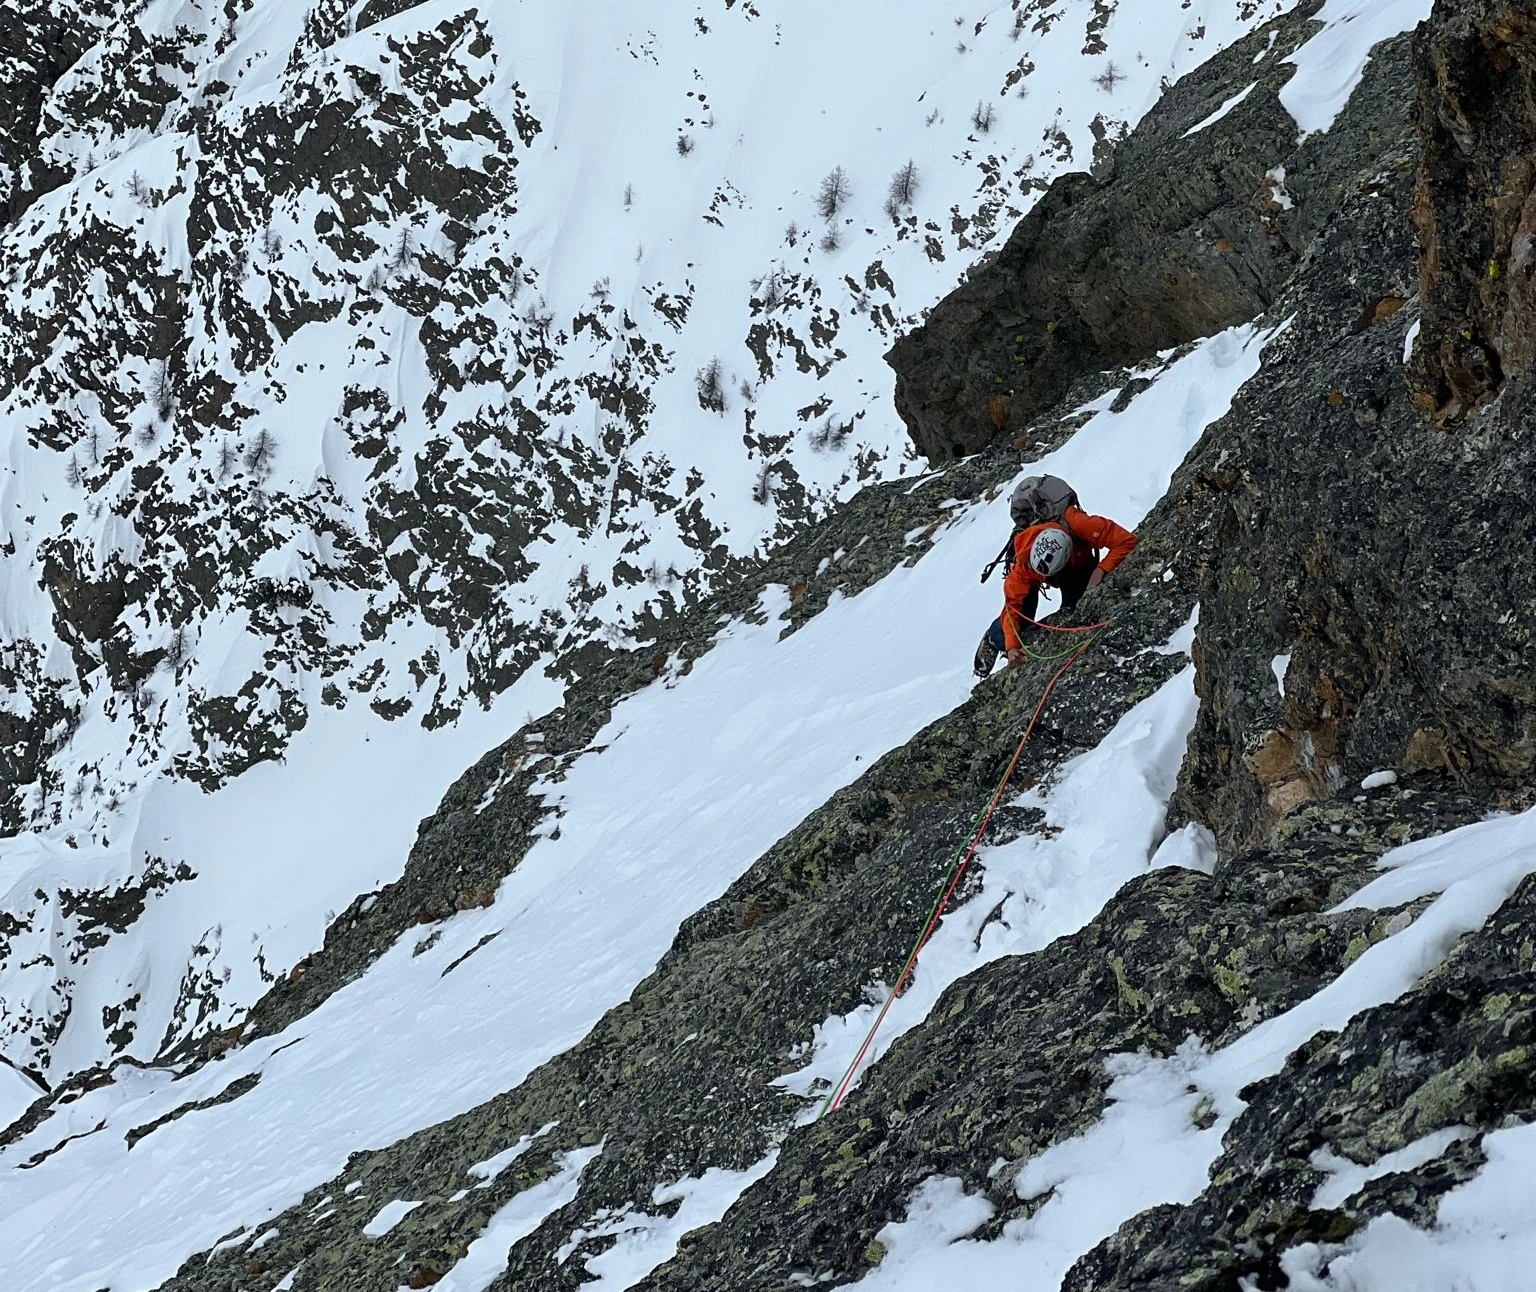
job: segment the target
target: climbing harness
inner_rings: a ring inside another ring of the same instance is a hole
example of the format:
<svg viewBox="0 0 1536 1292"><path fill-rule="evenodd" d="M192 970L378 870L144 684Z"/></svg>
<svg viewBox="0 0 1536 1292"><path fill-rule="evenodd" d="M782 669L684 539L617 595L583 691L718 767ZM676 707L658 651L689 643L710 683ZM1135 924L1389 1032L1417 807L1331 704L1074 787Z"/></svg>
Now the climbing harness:
<svg viewBox="0 0 1536 1292"><path fill-rule="evenodd" d="M920 953L933 935L977 850L1011 780L1055 684L1112 625L1113 617L1094 624L1068 627L1058 626L1019 616L1037 628L1074 636L1069 649L1053 654L1029 653L1032 658L1045 661L1065 660L1048 681L1010 761L989 801L978 817L965 845L958 849L920 932L893 987L843 1077L826 1098L817 1114L817 1121L841 1106L889 1010L901 993L914 970Z"/></svg>

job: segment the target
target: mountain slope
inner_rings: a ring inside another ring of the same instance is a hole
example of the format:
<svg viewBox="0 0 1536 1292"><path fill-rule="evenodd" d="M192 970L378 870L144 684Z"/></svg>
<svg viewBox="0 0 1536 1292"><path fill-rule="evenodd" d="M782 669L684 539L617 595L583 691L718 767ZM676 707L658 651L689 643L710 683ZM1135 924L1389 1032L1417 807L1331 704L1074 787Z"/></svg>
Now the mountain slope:
<svg viewBox="0 0 1536 1292"><path fill-rule="evenodd" d="M1474 148L1484 183L1513 183L1500 150L1530 133L1512 108L1468 117L1482 132L1433 132L1461 99L1440 73L1491 47L1516 88L1536 57L1501 4L1475 21L1444 3L1412 43L1402 35L1423 8L1331 0L1310 21L1282 20L1208 65L1146 118L1145 139L1189 138L1260 178L1250 236L1280 239L1294 271L1250 299L1258 316L1125 370L1074 359L1060 401L991 429L997 444L921 478L871 486L689 611L650 622L644 648L583 655L563 702L474 764L426 821L400 880L354 900L308 957L234 1027L182 1045L171 1061L89 1072L13 1124L0 1151L8 1208L0 1232L23 1288L515 1288L1048 1287L1401 1287L1405 1252L1428 1287L1508 1287L1528 1245L1531 1095L1529 711L1514 662L1528 637L1525 383L1514 373L1449 410L1416 406L1427 365L1457 361L1448 326L1482 250L1412 239L1413 217L1465 200L1447 151ZM1031 469L1055 469L1142 537L1135 556L1085 601L1080 622L1110 625L1055 689L985 846L840 1110L815 1116L882 1003L949 861L1008 765L1060 654L970 688L963 667L997 596L971 580L998 542L1005 489ZM1089 203L1041 202L1046 234L1149 200L1134 138ZM1474 300L1498 353L1518 352L1519 280ZM1011 242L958 296L1024 279L1051 236ZM1009 376L1007 351L952 352L984 392ZM1195 240L1209 212L1186 206L1155 235ZM1493 228L1499 264L1519 261L1518 221ZM1298 68L1289 82L1247 80L1270 57Z"/></svg>
<svg viewBox="0 0 1536 1292"><path fill-rule="evenodd" d="M927 5L726 5L644 12L624 4L319 3L158 0L139 6L7 0L3 185L10 220L0 234L0 419L7 433L3 796L3 1054L52 1083L120 1054L143 1060L229 1025L319 943L332 913L400 874L413 828L462 768L661 614L676 613L867 482L915 471L878 356L1060 173L1130 126L1172 80L1284 3L1028 4L967 14Z"/></svg>

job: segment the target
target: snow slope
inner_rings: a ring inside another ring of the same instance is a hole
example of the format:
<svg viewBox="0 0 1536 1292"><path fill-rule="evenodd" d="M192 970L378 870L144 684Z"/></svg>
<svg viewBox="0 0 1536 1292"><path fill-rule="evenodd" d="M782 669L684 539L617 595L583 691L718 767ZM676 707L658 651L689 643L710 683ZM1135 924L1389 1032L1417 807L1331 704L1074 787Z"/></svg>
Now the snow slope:
<svg viewBox="0 0 1536 1292"><path fill-rule="evenodd" d="M1135 122L1172 81L1291 0L1065 0L965 7L920 0L691 6L431 0L358 31L365 4L258 0L232 16L211 0L151 0L128 17L81 2L98 40L44 99L39 156L67 177L0 233L0 260L17 268L0 287L0 524L11 560L0 568L0 674L27 750L0 847L0 910L19 930L0 946L0 1052L54 1081L122 1053L146 1060L174 1042L236 1021L267 984L318 945L329 912L400 874L415 824L464 765L558 695L544 668L589 638L623 642L636 612L693 594L868 481L914 470L881 355L1023 212L1046 183ZM911 184L893 200L890 182L911 163Z"/></svg>
<svg viewBox="0 0 1536 1292"><path fill-rule="evenodd" d="M79 1098L0 1154L7 1208L0 1230L19 1288L90 1291L154 1286L190 1255L242 1227L254 1238L262 1222L344 1169L349 1152L391 1142L513 1087L538 1064L572 1045L655 966L682 919L718 893L831 792L969 693L968 657L997 595L973 579L994 548L1001 504L961 507L921 559L827 610L781 641L777 616L788 596L765 605L765 624L733 623L685 675L668 676L617 705L609 724L548 795L560 828L536 844L486 909L455 915L425 950L408 934L364 975L283 1034L254 1042L177 1081L168 1072L121 1069L119 1081ZM1041 464L1066 471L1106 510L1133 523L1155 502L1190 445L1257 367L1265 337L1246 327L1218 336L1148 373L1154 380L1119 413L1102 406L1062 449ZM1132 871L1092 874L1107 854L1148 857L1193 704L1187 675L1122 723L1100 760L1145 770L1147 810L1125 815L1122 839L1066 835L1050 860L988 858L1004 881L1017 865L1056 875L1058 905L1020 926L1027 941L1087 919ZM128 1148L127 1132L259 1074L254 1090L170 1122ZM1062 801L1098 792L1088 771L1065 778ZM846 643L878 637L884 642L880 670ZM970 613L932 614L964 589ZM969 912L944 930L963 942ZM929 979L921 975L913 999L929 998ZM1010 949L987 940L988 955Z"/></svg>

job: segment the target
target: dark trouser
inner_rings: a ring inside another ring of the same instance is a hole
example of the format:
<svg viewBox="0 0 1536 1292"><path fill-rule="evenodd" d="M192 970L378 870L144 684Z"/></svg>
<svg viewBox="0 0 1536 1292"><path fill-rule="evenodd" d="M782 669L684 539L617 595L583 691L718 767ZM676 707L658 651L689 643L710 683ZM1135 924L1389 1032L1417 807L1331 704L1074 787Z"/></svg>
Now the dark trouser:
<svg viewBox="0 0 1536 1292"><path fill-rule="evenodd" d="M1080 568L1068 568L1060 577L1060 582L1051 583L1060 593L1062 610L1071 610L1084 594L1096 563L1088 563ZM985 637L1000 654L1006 651L1006 644L1001 615L992 623ZM1024 620L1031 620L1038 617L1038 588L1033 588L1027 596L1023 608ZM1021 621L1015 627L1021 640L1036 629L1032 623Z"/></svg>

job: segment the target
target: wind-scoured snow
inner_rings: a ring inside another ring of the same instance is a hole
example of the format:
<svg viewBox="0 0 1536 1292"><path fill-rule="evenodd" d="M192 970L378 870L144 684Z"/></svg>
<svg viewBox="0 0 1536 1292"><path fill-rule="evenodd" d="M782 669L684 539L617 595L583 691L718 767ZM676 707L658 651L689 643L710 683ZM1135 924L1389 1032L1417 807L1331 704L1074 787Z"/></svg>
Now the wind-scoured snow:
<svg viewBox="0 0 1536 1292"><path fill-rule="evenodd" d="M392 1229L413 1210L423 1204L420 1200L395 1200L385 1204L372 1220L365 1225L362 1232L369 1237L381 1237Z"/></svg>
<svg viewBox="0 0 1536 1292"><path fill-rule="evenodd" d="M560 1168L555 1174L513 1197L493 1215L479 1237L472 1242L462 1258L434 1285L441 1292L482 1292L505 1270L510 1250L520 1240L533 1232L549 1215L575 1199L585 1167L601 1153L602 1145L559 1155Z"/></svg>
<svg viewBox="0 0 1536 1292"><path fill-rule="evenodd" d="M1386 909L1433 894L1440 894L1409 926L1373 945L1317 994L1212 1053L1192 1036L1168 1059L1132 1053L1110 1058L1111 1085L1104 1117L1084 1134L1049 1147L1018 1174L1020 1197L1051 1196L1033 1217L1006 1225L1001 1239L985 1243L945 1234L926 1246L907 1245L899 1261L886 1260L857 1286L886 1292L926 1292L939 1277L954 1292L978 1292L1002 1286L1045 1292L1057 1288L1070 1265L1138 1213L1160 1203L1191 1203L1203 1190L1227 1129L1245 1108L1238 1091L1279 1071L1294 1049L1324 1030L1340 1030L1356 1013L1398 999L1441 961L1460 936L1479 928L1536 866L1536 811L1490 820L1392 850L1380 862L1386 872L1336 908ZM1368 1227L1357 1264L1336 1263L1337 1282L1305 1281L1322 1257L1317 1246L1298 1248L1288 1260L1295 1292L1449 1291L1464 1287L1496 1292L1525 1286L1511 1276L1531 1254L1529 1221L1536 1211L1523 1184L1536 1160L1536 1137L1528 1126L1507 1132L1501 1153L1479 1176L1441 1202L1441 1229L1426 1235L1390 1217ZM1195 1115L1203 1107L1216 1119L1201 1130ZM1424 1263L1403 1260L1405 1251L1424 1252Z"/></svg>
<svg viewBox="0 0 1536 1292"><path fill-rule="evenodd" d="M1255 81L1225 101L1212 113L1185 131L1182 137L1186 138L1202 131L1211 125L1221 120L1242 103L1257 86Z"/></svg>
<svg viewBox="0 0 1536 1292"><path fill-rule="evenodd" d="M409 934L364 974L286 1032L242 1047L176 1082L167 1072L120 1068L113 1085L84 1094L0 1154L0 1177L10 1209L0 1219L0 1239L18 1288L65 1292L153 1286L189 1257L243 1226L251 1231L345 1167L349 1153L390 1143L489 1099L582 1038L605 1010L623 1001L667 949L681 920L719 893L831 792L969 695L971 649L998 605L974 577L1010 524L1003 502L958 508L920 559L826 610L780 641L787 591L771 594L763 623L727 624L711 652L616 705L609 723L546 795L560 829L537 841L487 909L457 914L425 950ZM1074 762L1051 799L1076 827L1047 855L1018 842L987 856L989 877L1018 862L1019 883L1056 883L1062 900L1052 916L1011 908L1020 938L1044 938L1089 919L1114 886L1107 857L1150 858L1195 702L1187 670L1118 726L1103 752ZM1061 450L1029 468L1065 473L1091 507L1133 526L1151 509L1189 448L1258 366L1268 333L1244 326L1208 339L1151 373L1152 381L1120 413L1102 405ZM170 1120L128 1150L126 1133L259 1072L260 1083L241 1097ZM1108 775L1137 807L1094 826L1085 807ZM923 962L936 972L957 919ZM982 942L987 954L1003 953L1001 926ZM79 1135L27 1171L18 1165Z"/></svg>
<svg viewBox="0 0 1536 1292"><path fill-rule="evenodd" d="M1438 1158L1453 1144L1469 1137L1472 1133L1467 1127L1448 1127L1428 1134L1396 1151L1384 1155L1366 1167L1329 1149L1318 1149L1311 1157L1312 1164L1328 1173L1328 1178L1315 1191L1309 1207L1315 1210L1336 1208L1345 1203L1369 1182L1395 1172L1413 1170Z"/></svg>
<svg viewBox="0 0 1536 1292"><path fill-rule="evenodd" d="M515 1144L483 1161L470 1166L467 1171L480 1182L475 1187L486 1187L503 1171L526 1153L537 1141L556 1127L558 1122L550 1122L532 1135L522 1136Z"/></svg>
<svg viewBox="0 0 1536 1292"><path fill-rule="evenodd" d="M1392 1214L1375 1218L1356 1239L1343 1246L1300 1245L1281 1256L1281 1270L1288 1276L1290 1292L1525 1292L1536 1267L1536 1200L1530 1184L1536 1176L1536 1125L1525 1125L1488 1133L1480 1144L1488 1161L1475 1177L1439 1199L1434 1227L1425 1231ZM1326 1259L1327 1274L1319 1273Z"/></svg>
<svg viewBox="0 0 1536 1292"><path fill-rule="evenodd" d="M1298 70L1279 92L1279 100L1295 120L1302 135L1329 130L1360 81L1373 46L1382 41L1412 28L1429 16L1433 0L1328 0L1314 17L1324 28L1282 61L1294 64Z"/></svg>

